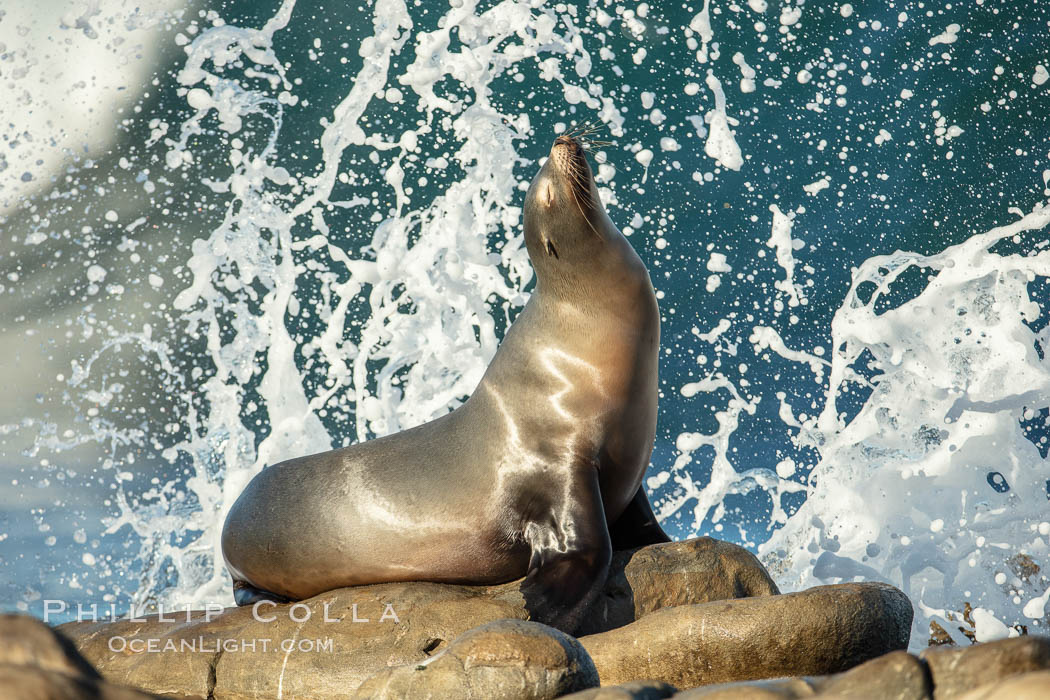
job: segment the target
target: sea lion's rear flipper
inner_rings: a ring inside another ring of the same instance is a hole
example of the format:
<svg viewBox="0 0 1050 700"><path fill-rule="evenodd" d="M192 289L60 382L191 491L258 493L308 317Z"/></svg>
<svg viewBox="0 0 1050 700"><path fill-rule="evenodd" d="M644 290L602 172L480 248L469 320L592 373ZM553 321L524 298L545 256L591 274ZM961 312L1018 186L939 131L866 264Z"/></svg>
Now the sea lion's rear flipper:
<svg viewBox="0 0 1050 700"><path fill-rule="evenodd" d="M253 605L257 602L262 601L268 601L280 604L290 602L288 598L254 587L244 581L234 580L233 585L233 591L235 602L237 606L244 606Z"/></svg>
<svg viewBox="0 0 1050 700"><path fill-rule="evenodd" d="M542 509L543 514L525 527L525 536L531 548L531 556L527 575L521 587L530 619L572 633L604 584L607 576L612 550L595 466L589 462L575 465L557 477L564 477L565 484L550 484L550 507Z"/></svg>
<svg viewBox="0 0 1050 700"><path fill-rule="evenodd" d="M663 531L652 511L644 486L640 486L638 491L619 518L610 526L610 533L613 549L617 551L637 548L651 544L670 542L671 538Z"/></svg>

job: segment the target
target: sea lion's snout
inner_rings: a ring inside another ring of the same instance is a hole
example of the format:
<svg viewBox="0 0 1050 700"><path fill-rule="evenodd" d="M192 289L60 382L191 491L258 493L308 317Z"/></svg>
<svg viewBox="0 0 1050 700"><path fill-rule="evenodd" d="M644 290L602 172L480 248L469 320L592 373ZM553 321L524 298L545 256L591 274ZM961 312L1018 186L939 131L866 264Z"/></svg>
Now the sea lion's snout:
<svg viewBox="0 0 1050 700"><path fill-rule="evenodd" d="M582 149L579 143L571 137L563 135L556 139L551 149L550 157L560 173L569 173L578 169L578 163L583 157Z"/></svg>
<svg viewBox="0 0 1050 700"><path fill-rule="evenodd" d="M583 144L572 136L563 134L555 139L548 160L550 173L560 190L564 191L563 199L567 202L574 202L581 211L591 201L592 174L587 161Z"/></svg>
<svg viewBox="0 0 1050 700"><path fill-rule="evenodd" d="M530 197L545 210L550 210L560 203L574 202L573 189L584 186L584 173L589 174L581 145L570 136L562 135L555 139L545 165L534 181Z"/></svg>

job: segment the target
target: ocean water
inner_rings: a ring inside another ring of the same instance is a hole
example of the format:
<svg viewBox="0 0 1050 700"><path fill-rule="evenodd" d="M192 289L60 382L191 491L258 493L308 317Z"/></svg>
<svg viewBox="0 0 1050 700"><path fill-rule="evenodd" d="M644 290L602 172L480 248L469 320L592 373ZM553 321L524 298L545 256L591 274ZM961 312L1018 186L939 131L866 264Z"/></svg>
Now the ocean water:
<svg viewBox="0 0 1050 700"><path fill-rule="evenodd" d="M600 122L607 142L593 162L605 206L648 265L662 309L661 416L647 486L664 527L678 539L707 533L758 552L784 590L857 579L887 581L906 590L916 607L912 647L925 646L933 622L959 643L1046 630L1050 592L1050 358L1050 84L1050 9L1032 2L530 2L178 3L95 2L70 12L45 6L7 10L0 18L0 72L16 100L3 104L4 151L0 157L0 378L8 395L0 412L0 603L41 615L45 599L140 608L230 603L230 586L217 546L223 517L247 481L266 464L397 431L449 411L470 394L534 282L519 230L524 190L557 133L583 122Z"/></svg>

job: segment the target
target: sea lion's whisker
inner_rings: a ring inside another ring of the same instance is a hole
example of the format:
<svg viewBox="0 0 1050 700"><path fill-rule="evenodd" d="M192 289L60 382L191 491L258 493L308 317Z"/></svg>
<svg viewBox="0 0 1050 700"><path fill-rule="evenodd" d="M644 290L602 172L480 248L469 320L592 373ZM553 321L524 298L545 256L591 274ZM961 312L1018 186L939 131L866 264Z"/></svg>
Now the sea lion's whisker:
<svg viewBox="0 0 1050 700"><path fill-rule="evenodd" d="M596 118L590 122L588 128L587 133L595 133L601 130L607 126L600 118Z"/></svg>
<svg viewBox="0 0 1050 700"><path fill-rule="evenodd" d="M585 124L581 131L574 136L578 140L582 140L586 138L589 134L593 133L592 126L589 124Z"/></svg>
<svg viewBox="0 0 1050 700"><path fill-rule="evenodd" d="M601 120L597 119L590 120L576 124L573 128L565 132L563 135L578 140L583 139L589 135L598 131L606 126Z"/></svg>
<svg viewBox="0 0 1050 700"><path fill-rule="evenodd" d="M599 119L595 119L594 121L588 123L588 127L586 131L582 135L581 133L581 138L597 132L608 126L605 123Z"/></svg>
<svg viewBox="0 0 1050 700"><path fill-rule="evenodd" d="M573 191L573 197L582 216L591 230L597 238L601 239L601 235L597 231L584 209L577 195L575 188L571 188ZM588 209L593 209L589 200L589 195L588 197L589 204Z"/></svg>
<svg viewBox="0 0 1050 700"><path fill-rule="evenodd" d="M578 185L580 190L586 192L589 199L589 183L584 175L583 168L577 163L571 163L568 173L574 184ZM575 188L573 188L575 193Z"/></svg>
<svg viewBox="0 0 1050 700"><path fill-rule="evenodd" d="M589 180L585 177L582 164L573 159L569 159L569 166L566 172L570 179L569 188L579 211L591 230L597 238L602 239L587 214L596 208L590 188ZM581 201L581 197L586 201L586 208Z"/></svg>
<svg viewBox="0 0 1050 700"><path fill-rule="evenodd" d="M575 138L589 127L590 123L588 122L576 123L571 129L564 132L562 136L571 138Z"/></svg>

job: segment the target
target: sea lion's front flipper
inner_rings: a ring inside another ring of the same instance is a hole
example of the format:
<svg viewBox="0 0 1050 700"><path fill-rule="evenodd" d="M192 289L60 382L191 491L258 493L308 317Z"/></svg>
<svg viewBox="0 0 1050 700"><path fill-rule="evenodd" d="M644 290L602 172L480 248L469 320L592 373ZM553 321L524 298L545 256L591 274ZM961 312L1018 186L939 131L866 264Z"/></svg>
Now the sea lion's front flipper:
<svg viewBox="0 0 1050 700"><path fill-rule="evenodd" d="M663 531L652 511L644 486L640 486L638 491L619 518L609 527L613 549L618 551L640 547L651 544L670 542L671 538Z"/></svg>
<svg viewBox="0 0 1050 700"><path fill-rule="evenodd" d="M525 534L532 551L528 571L521 588L531 620L540 622L570 633L577 627L581 617L605 583L612 550L594 462L572 466L565 475L560 489L552 484L552 491L557 492L543 518L538 518L526 525Z"/></svg>

